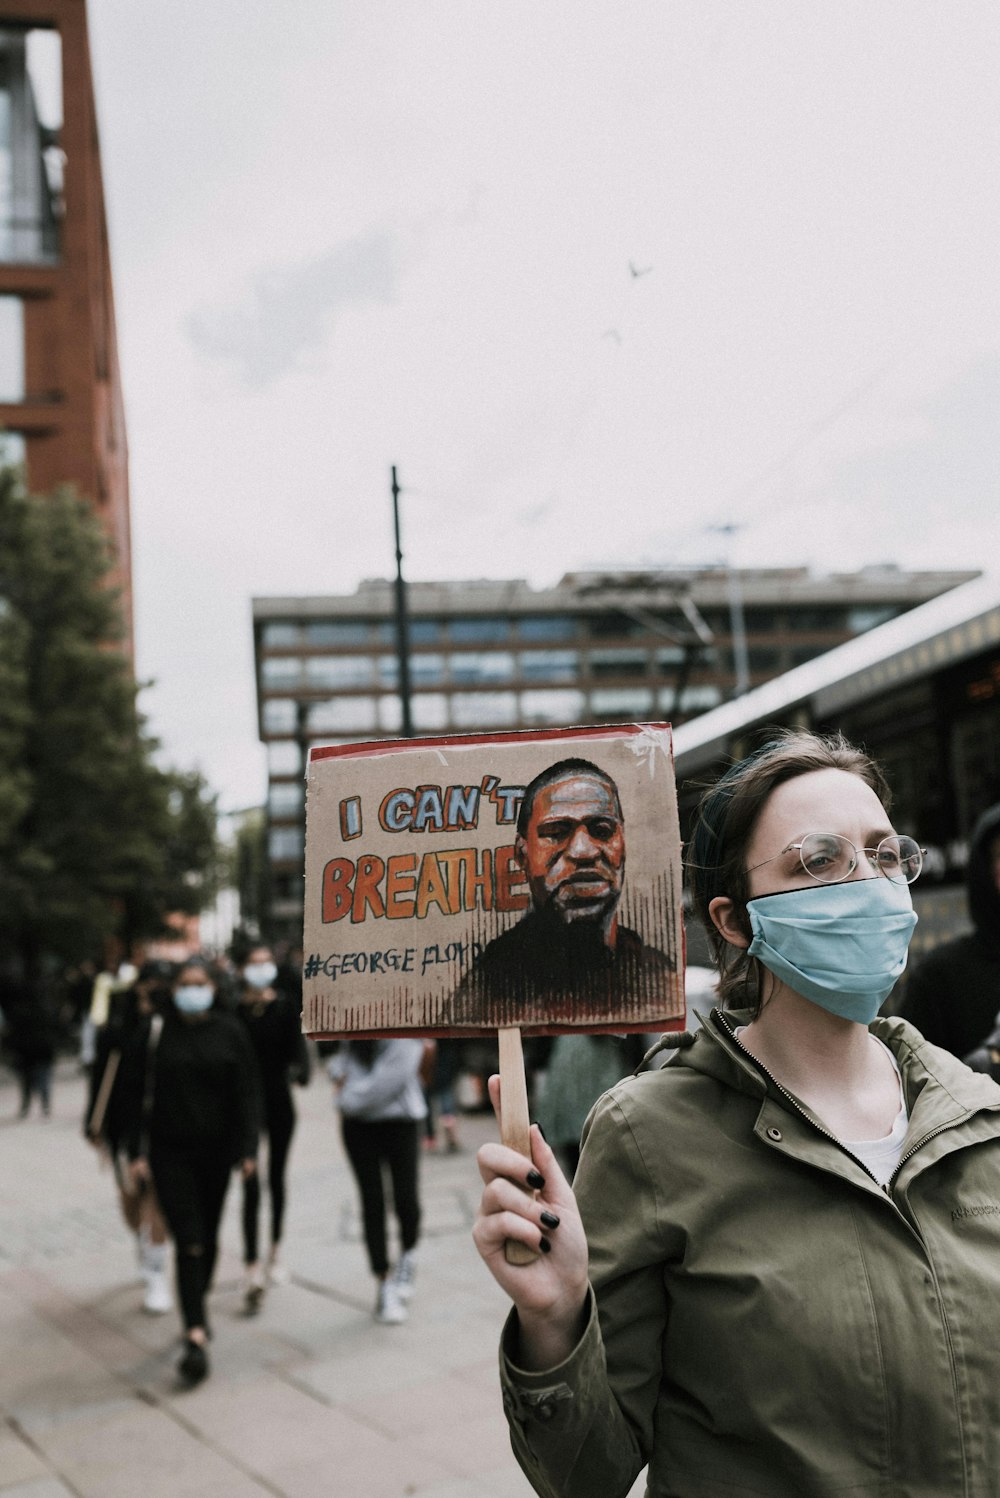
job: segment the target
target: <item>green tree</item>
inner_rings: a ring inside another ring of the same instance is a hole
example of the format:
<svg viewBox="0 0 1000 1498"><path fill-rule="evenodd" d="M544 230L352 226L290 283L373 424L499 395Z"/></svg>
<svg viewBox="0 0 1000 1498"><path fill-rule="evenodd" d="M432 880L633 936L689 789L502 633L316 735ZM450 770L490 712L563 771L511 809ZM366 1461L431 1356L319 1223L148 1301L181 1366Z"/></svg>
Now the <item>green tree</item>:
<svg viewBox="0 0 1000 1498"><path fill-rule="evenodd" d="M229 853L229 882L238 894L242 929L234 935L234 948L239 948L241 956L258 940L267 938L269 911L269 867L266 842L266 818L263 808L256 808L242 814L236 827L234 840ZM236 949L231 954L238 960Z"/></svg>
<svg viewBox="0 0 1000 1498"><path fill-rule="evenodd" d="M137 688L123 649L119 600L109 583L112 560L105 534L89 507L65 489L44 497L27 495L16 472L0 469L0 950L19 954L27 971L35 971L45 953L71 961L96 952L111 935L128 943L160 931L169 911L197 909L210 897L215 855L215 802L200 776L163 770L154 763L155 745L137 708Z"/></svg>

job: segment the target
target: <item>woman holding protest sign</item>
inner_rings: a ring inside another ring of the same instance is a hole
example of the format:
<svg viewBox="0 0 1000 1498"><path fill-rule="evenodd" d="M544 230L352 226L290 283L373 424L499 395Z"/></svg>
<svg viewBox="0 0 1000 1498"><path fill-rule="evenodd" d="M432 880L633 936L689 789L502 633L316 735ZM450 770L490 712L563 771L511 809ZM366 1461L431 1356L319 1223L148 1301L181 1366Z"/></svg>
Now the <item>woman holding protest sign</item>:
<svg viewBox="0 0 1000 1498"><path fill-rule="evenodd" d="M1000 1464L1000 1088L931 1045L902 1020L875 1017L901 971L915 920L908 886L921 870L921 848L891 827L888 789L876 764L844 741L793 732L734 766L704 798L688 859L694 903L715 944L722 1004L697 1033L668 1037L669 1063L618 1085L601 1100L588 1121L574 1195L538 1130L532 1130L532 1164L497 1143L479 1151L485 1193L474 1234L479 1251L515 1305L503 1337L504 1398L516 1453L537 1494L567 1498L623 1496L646 1463L650 1498L731 1498L737 1493L799 1498L967 1495L989 1498ZM507 1238L542 1250L528 1266L505 1261Z"/></svg>

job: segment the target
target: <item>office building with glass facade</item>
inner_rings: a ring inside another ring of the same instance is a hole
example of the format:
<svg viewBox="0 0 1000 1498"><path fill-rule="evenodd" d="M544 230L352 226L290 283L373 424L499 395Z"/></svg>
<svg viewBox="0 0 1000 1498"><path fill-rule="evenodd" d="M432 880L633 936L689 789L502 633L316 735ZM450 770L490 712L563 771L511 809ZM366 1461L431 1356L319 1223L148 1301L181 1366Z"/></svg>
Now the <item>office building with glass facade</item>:
<svg viewBox="0 0 1000 1498"><path fill-rule="evenodd" d="M688 719L976 575L969 572L903 572L892 566L819 578L803 568L729 571L722 569L567 574L554 588L536 589L521 580L417 583L407 588L407 636L413 731L418 735L455 734L597 723ZM305 760L310 746L399 736L403 722L394 587L389 581L370 580L348 596L254 599L253 610L259 730L268 754L268 826L273 934L295 938L301 924Z"/></svg>

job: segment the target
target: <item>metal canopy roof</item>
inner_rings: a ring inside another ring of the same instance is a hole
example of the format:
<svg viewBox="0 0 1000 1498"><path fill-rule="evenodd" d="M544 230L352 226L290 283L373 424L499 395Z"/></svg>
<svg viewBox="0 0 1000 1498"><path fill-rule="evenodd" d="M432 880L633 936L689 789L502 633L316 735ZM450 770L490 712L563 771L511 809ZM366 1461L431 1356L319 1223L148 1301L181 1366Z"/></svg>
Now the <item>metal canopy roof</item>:
<svg viewBox="0 0 1000 1498"><path fill-rule="evenodd" d="M1000 642L1000 575L992 574L967 582L769 681L743 695L677 727L674 732L674 755L680 777L695 773L725 753L733 736L773 719L780 720L798 705L807 703L820 719L946 666L968 658Z"/></svg>

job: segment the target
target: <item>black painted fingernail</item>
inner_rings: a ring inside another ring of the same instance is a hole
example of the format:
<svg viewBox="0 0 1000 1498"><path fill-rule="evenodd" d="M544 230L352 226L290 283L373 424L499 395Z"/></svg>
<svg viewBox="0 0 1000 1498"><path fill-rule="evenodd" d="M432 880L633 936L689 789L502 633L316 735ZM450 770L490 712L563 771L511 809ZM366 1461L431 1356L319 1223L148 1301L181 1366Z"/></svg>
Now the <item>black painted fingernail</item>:
<svg viewBox="0 0 1000 1498"><path fill-rule="evenodd" d="M546 1239L543 1235L540 1240L540 1249L542 1253L547 1254L551 1251L551 1245L547 1238Z"/></svg>
<svg viewBox="0 0 1000 1498"><path fill-rule="evenodd" d="M547 1139L546 1138L545 1132L541 1123L535 1120L535 1125L538 1129L543 1139Z"/></svg>
<svg viewBox="0 0 1000 1498"><path fill-rule="evenodd" d="M528 1185L534 1189L542 1189L545 1185L545 1178L535 1168L527 1173L526 1180Z"/></svg>
<svg viewBox="0 0 1000 1498"><path fill-rule="evenodd" d="M550 1229L558 1228L560 1221L559 1217L546 1210L541 1212L540 1219L543 1226Z"/></svg>

